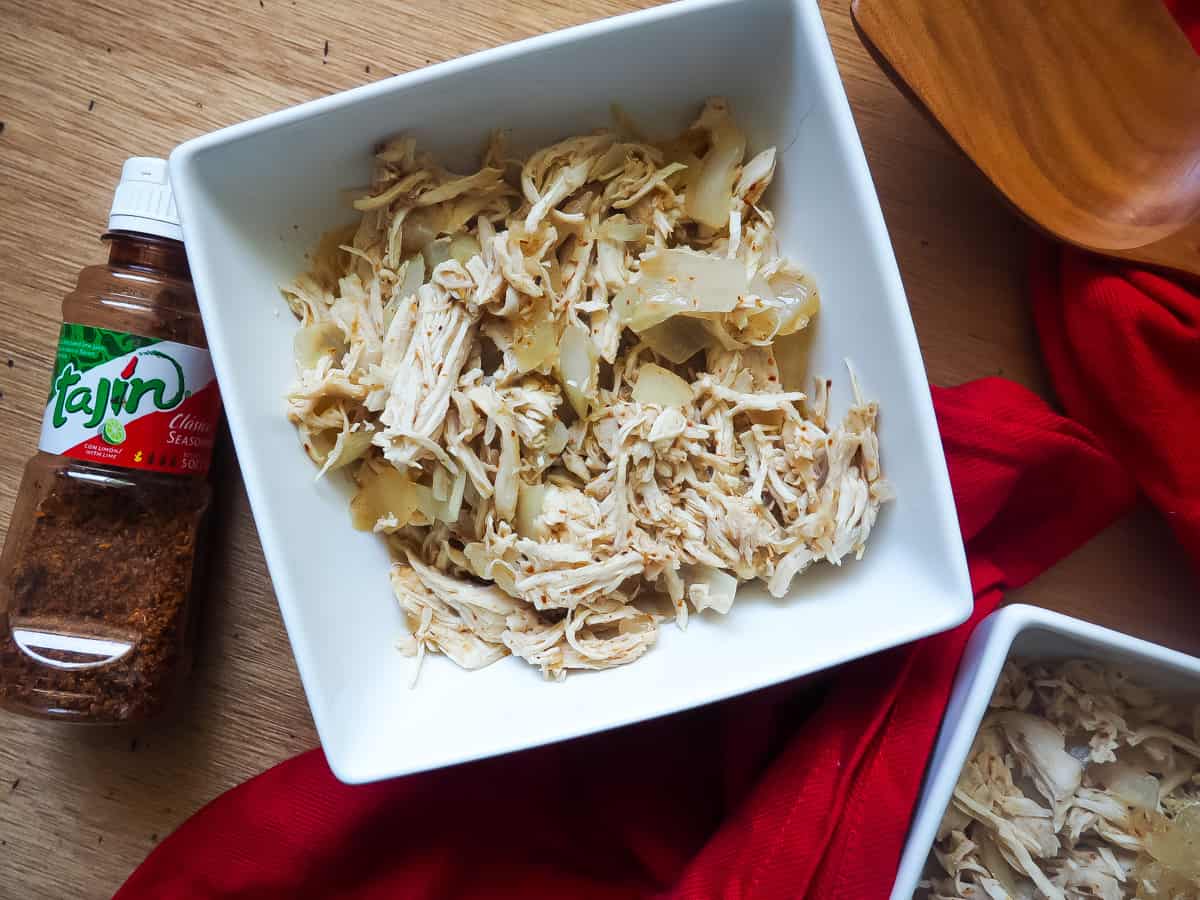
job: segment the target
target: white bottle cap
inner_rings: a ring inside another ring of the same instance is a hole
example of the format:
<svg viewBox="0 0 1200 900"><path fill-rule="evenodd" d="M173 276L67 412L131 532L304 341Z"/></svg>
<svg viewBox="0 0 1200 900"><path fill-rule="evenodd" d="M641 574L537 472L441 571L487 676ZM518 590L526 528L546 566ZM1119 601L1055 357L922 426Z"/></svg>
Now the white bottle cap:
<svg viewBox="0 0 1200 900"><path fill-rule="evenodd" d="M167 172L167 163L164 159L145 157L133 157L124 162L121 178L115 192L108 223L108 231L119 230L153 235L183 241L183 233Z"/></svg>

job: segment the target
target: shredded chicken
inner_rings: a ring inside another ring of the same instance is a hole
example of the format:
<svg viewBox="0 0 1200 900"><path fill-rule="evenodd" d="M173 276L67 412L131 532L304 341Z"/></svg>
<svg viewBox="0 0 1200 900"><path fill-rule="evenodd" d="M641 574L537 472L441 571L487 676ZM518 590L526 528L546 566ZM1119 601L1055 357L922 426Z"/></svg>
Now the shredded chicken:
<svg viewBox="0 0 1200 900"><path fill-rule="evenodd" d="M1200 709L1197 698L1163 697L1138 685L1124 672L1086 659L1051 664L1008 661L956 786L931 854L928 876L917 895L938 900L989 898L993 900L1155 898L1159 900L1196 900L1200 895Z"/></svg>
<svg viewBox="0 0 1200 900"><path fill-rule="evenodd" d="M880 467L876 405L864 399L851 375L852 404L842 421L829 421L829 381L818 380L810 394L784 379L774 352L800 353L789 340L807 327L820 305L812 278L777 252L773 217L760 201L777 167L774 148L745 160L745 142L723 100L713 99L684 134L657 144L609 131L569 138L518 160L495 134L475 174L452 174L402 136L378 149L372 185L354 204L363 214L358 226L329 237L313 255L313 269L283 290L301 325L296 339L297 379L288 396L288 414L321 475L343 468L357 485L350 507L355 527L385 535L395 556L391 584L411 631L400 647L419 658L436 651L471 670L515 654L551 676L630 663L652 647L664 617L685 628L690 614L729 612L738 583L758 578L778 598L811 564L861 558L881 504L892 496Z"/></svg>

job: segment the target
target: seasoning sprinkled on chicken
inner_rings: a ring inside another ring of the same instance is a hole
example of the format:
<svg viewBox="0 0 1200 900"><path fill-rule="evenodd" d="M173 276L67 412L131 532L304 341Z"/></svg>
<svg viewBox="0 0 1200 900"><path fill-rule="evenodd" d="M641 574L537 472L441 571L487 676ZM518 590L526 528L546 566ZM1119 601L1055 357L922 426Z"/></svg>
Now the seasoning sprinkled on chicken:
<svg viewBox="0 0 1200 900"><path fill-rule="evenodd" d="M357 528L382 534L393 551L392 587L410 628L400 649L419 658L434 651L471 670L513 654L558 680L572 669L600 669L632 662L653 646L664 618L686 628L690 614L729 612L739 583L758 579L778 598L813 564L859 558L890 488L881 472L875 404L864 400L851 374L851 406L841 421L829 421L829 381L802 384L803 333L820 308L813 278L778 253L772 215L761 202L778 165L774 147L747 158L746 141L722 99L712 99L683 134L661 143L610 131L568 138L520 159L501 134L492 135L477 173L448 172L406 136L377 148L372 184L353 204L362 215L359 225L328 236L313 256L313 269L283 290L301 325L296 338L297 379L288 396L288 414L321 476L340 469L353 477L352 520Z"/></svg>

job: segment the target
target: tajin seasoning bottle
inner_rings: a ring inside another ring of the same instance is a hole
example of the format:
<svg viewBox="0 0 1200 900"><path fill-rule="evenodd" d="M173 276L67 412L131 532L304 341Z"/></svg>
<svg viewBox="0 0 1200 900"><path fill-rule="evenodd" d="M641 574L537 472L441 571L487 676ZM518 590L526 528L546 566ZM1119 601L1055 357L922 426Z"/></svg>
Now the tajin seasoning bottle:
<svg viewBox="0 0 1200 900"><path fill-rule="evenodd" d="M27 464L0 563L0 705L21 713L81 722L112 723L141 719L160 711L191 664L191 601L203 524L212 494L207 475L222 408L185 255L181 230L163 159L133 158L125 162L108 223L108 264L85 268L62 304L62 326L38 452Z"/></svg>

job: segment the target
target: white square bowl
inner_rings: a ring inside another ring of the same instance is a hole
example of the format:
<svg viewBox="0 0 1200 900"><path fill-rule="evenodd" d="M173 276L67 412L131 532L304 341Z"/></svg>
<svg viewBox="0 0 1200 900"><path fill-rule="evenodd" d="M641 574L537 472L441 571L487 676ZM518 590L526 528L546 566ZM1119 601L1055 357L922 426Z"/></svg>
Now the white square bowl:
<svg viewBox="0 0 1200 900"><path fill-rule="evenodd" d="M816 4L807 0L694 0L587 25L462 58L282 111L190 141L173 151L169 166L185 229L188 253L231 430L272 578L314 719L331 766L342 781L364 782L525 748L668 714L799 676L954 626L969 614L971 595L951 492L919 349L880 209ZM408 689L414 663L394 649L404 624L390 593L383 543L351 529L344 490L329 480L314 484L314 471L284 417L284 394L293 375L291 344L295 324L276 288L306 268L304 255L323 231L351 220L340 191L368 183L373 145L402 131L451 164L470 166L490 129L506 127L523 150L610 123L610 104L617 101L653 133L675 133L714 93L728 96L754 150L776 144L781 155L771 196L783 249L813 269L825 300L814 341L813 370L834 376L838 416L850 391L842 359L853 360L865 392L881 401L883 462L900 498L884 510L865 559L838 570L825 566L798 579L787 601L774 601L755 588L743 589L730 616L695 616L685 636L669 625L652 651L632 666L548 683L522 661L506 660L474 674L440 658L428 659L417 690Z"/></svg>
<svg viewBox="0 0 1200 900"><path fill-rule="evenodd" d="M1033 606L1014 604L995 612L978 625L967 644L948 703L891 894L891 900L910 900L920 881L939 826L1005 663L1010 656L1039 660L1090 659L1121 666L1146 687L1171 692L1200 690L1200 659L1090 623Z"/></svg>

